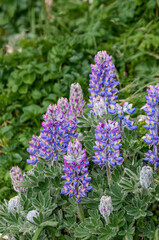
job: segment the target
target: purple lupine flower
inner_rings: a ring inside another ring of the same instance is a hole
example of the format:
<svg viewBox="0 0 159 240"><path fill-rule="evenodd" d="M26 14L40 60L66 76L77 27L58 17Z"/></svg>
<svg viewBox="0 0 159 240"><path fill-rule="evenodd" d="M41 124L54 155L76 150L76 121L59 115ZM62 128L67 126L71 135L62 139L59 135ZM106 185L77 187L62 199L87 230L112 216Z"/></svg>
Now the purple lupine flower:
<svg viewBox="0 0 159 240"><path fill-rule="evenodd" d="M88 106L89 107L93 109L93 98L99 96L103 97L103 101L105 102L106 106L109 106L111 104L115 104L116 102L118 90L116 86L120 83L116 81L115 76L116 78L115 68L114 64L112 62L112 56L109 56L106 51L99 51L95 57L95 65L91 65L92 74L90 74L89 88L88 91L89 91L91 95L89 99L90 103Z"/></svg>
<svg viewBox="0 0 159 240"><path fill-rule="evenodd" d="M81 116L83 115L84 107L85 103L83 97L83 93L80 85L78 84L80 83L73 83L75 84L71 84L70 93L69 101L73 115L77 116Z"/></svg>
<svg viewBox="0 0 159 240"><path fill-rule="evenodd" d="M64 163L63 168L65 175L61 178L65 179L65 183L60 193L65 195L69 194L69 197L73 197L75 195L77 202L80 202L82 197L86 197L87 196L87 192L92 190L92 186L89 186L89 182L91 181L91 177L89 177L88 168L89 162L87 161L85 148L83 151L82 149L82 145L79 141L77 138L73 143L70 141L68 146L67 155L63 155Z"/></svg>
<svg viewBox="0 0 159 240"><path fill-rule="evenodd" d="M114 166L116 164L114 163L121 164L122 164L123 160L123 158L122 158L119 150L122 145L120 142L122 140L120 139L121 135L119 129L119 127L118 122L108 120L108 123L105 119L104 123L99 123L96 128L95 130L96 144L97 145L92 148L95 150L95 156L93 156L94 161L95 163L101 165L99 166L104 166L107 162Z"/></svg>
<svg viewBox="0 0 159 240"><path fill-rule="evenodd" d="M43 129L40 130L40 136L38 137L33 136L33 138L31 142L29 142L30 146L27 150L30 154L30 159L27 160L28 164L35 164L39 160L39 156L47 160L57 161L59 153L64 154L67 150L68 142L70 141L70 137L76 137L79 135L76 131L77 121L75 116L73 116L69 117L70 108L66 106L64 109L63 103L67 100L63 99L57 103L61 107L59 108L56 104L50 105L49 106L47 110L46 114L43 115L44 120L42 124Z"/></svg>
<svg viewBox="0 0 159 240"><path fill-rule="evenodd" d="M19 193L24 192L24 188L20 186L20 183L24 181L23 175L20 168L17 166L16 167L12 167L12 169L10 171L10 175L12 182L14 190Z"/></svg>
<svg viewBox="0 0 159 240"><path fill-rule="evenodd" d="M133 130L137 128L137 127L138 126L134 125L134 121L130 119L130 114L132 114L137 110L131 106L133 106L132 104L128 104L128 102L125 102L122 107L119 103L118 105L118 103L114 105L112 104L109 105L108 112L111 114L117 114L120 120L120 127L123 128L121 127L126 127L131 130ZM129 114L129 115L124 115L124 113Z"/></svg>
<svg viewBox="0 0 159 240"><path fill-rule="evenodd" d="M152 151L150 150L146 153L145 154L146 157L142 160L149 161L150 164L155 163L157 168L158 167L159 167L159 126L159 83L157 83L156 86L149 85L149 89L147 89L148 96L146 96L147 103L144 107L144 110L147 115L147 119L145 120L146 124L144 127L149 130L149 133L144 136L143 138L147 145L153 145L153 149Z"/></svg>
<svg viewBox="0 0 159 240"><path fill-rule="evenodd" d="M40 139L41 141L40 137L34 135L33 134L32 139L33 140L29 141L29 148L27 150L30 155L30 157L31 158L27 159L27 163L30 164L34 165L38 162L39 158L40 154L39 156L39 151L41 146L40 145Z"/></svg>
<svg viewBox="0 0 159 240"><path fill-rule="evenodd" d="M64 153L67 151L67 147L70 140L70 136L75 137L79 134L76 133L76 118L72 118L72 119L67 121L67 120L64 116L63 112L59 109L57 105L53 104L55 105L49 106L49 107L46 114L43 116L45 121L43 122L42 123L43 129L41 129L41 136L42 142L41 140L40 156L48 160L53 157L54 160L56 161L58 157L58 152Z"/></svg>

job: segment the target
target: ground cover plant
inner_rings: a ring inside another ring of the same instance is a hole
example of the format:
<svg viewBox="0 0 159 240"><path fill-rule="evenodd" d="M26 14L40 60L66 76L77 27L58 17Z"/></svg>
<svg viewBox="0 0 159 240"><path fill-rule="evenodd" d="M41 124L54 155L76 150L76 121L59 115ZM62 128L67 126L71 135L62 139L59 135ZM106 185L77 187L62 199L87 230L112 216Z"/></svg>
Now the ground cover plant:
<svg viewBox="0 0 159 240"><path fill-rule="evenodd" d="M0 230L4 235L8 233L9 239L40 239L119 239L158 239L159 235L158 203L159 199L159 179L157 174L159 165L159 154L158 143L159 139L158 122L159 83L148 86L144 109L146 114L145 121L145 128L146 132L142 140L145 144L142 148L136 123L132 117L136 110L131 103L125 101L119 104L118 93L119 82L116 77L115 66L110 55L105 51L100 51L94 56L95 64L92 64L88 90L90 94L88 105L84 100L81 86L77 83L71 84L69 100L63 97L58 99L57 104L50 104L44 116L39 136L33 135L27 150L30 155L26 162L34 167L26 173L22 173L18 166L11 169L10 174L13 186L18 195L3 203L0 207ZM145 146L149 144L149 150Z"/></svg>
<svg viewBox="0 0 159 240"><path fill-rule="evenodd" d="M136 117L140 112L140 107L144 106L145 98L145 92L148 85L157 83L159 74L158 67L158 31L159 27L158 18L158 1L154 0L144 1L133 0L129 1L125 0L107 1L98 0L90 1L66 1L62 0L46 1L45 5L43 1L9 0L0 2L0 41L2 48L0 54L0 109L1 107L0 117L0 199L6 198L8 199L14 195L11 185L9 174L9 169L13 166L19 165L22 169L29 170L25 160L29 156L25 150L33 133L38 134L42 119L42 115L46 110L49 104L56 103L59 97L68 97L70 87L73 82L78 82L81 86L84 93L85 100L88 101L89 95L87 90L89 81L90 65L97 50L106 49L113 57L116 68L117 76L120 80L119 90L120 101L130 99L136 108ZM142 136L144 132L142 124L137 125Z"/></svg>

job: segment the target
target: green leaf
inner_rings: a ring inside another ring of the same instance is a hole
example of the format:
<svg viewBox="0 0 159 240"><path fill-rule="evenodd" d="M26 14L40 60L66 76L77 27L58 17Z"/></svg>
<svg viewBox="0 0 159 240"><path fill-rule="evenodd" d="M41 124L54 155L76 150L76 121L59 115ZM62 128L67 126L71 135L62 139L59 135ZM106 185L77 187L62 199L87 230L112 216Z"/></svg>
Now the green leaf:
<svg viewBox="0 0 159 240"><path fill-rule="evenodd" d="M58 222L54 221L47 221L45 222L44 222L40 225L44 227L50 226L51 227L56 227L58 224Z"/></svg>
<svg viewBox="0 0 159 240"><path fill-rule="evenodd" d="M29 85L33 83L34 82L36 78L36 74L34 73L30 73L32 74L27 74L23 76L23 81L25 84L29 84Z"/></svg>
<svg viewBox="0 0 159 240"><path fill-rule="evenodd" d="M28 90L28 85L23 85L19 87L18 92L21 94L26 94Z"/></svg>
<svg viewBox="0 0 159 240"><path fill-rule="evenodd" d="M33 98L33 99L37 100L41 98L41 92L35 89L36 90L33 90L31 94Z"/></svg>
<svg viewBox="0 0 159 240"><path fill-rule="evenodd" d="M108 239L106 240L113 239L113 237L115 237L118 231L118 227L114 228L110 228L109 226L104 227L106 228L102 228L100 229L101 235L99 236L99 240L105 240Z"/></svg>

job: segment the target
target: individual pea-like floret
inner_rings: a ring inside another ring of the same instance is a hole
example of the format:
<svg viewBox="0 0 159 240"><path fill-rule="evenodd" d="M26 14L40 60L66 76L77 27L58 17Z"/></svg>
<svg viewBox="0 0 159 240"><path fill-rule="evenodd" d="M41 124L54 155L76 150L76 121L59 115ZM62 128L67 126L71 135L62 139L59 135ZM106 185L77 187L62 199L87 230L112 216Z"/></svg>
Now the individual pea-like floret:
<svg viewBox="0 0 159 240"><path fill-rule="evenodd" d="M11 212L18 212L21 206L20 199L20 197L18 196L14 196L16 197L11 198L8 203L8 211Z"/></svg>
<svg viewBox="0 0 159 240"><path fill-rule="evenodd" d="M153 181L153 172L152 168L148 166L144 166L140 172L140 183L142 187L148 189L151 184Z"/></svg>
<svg viewBox="0 0 159 240"><path fill-rule="evenodd" d="M148 161L151 165L152 164L155 162L157 167L158 165L159 167L159 159L156 155L154 151L149 150L146 154L145 152L145 156L147 157L143 158L144 161Z"/></svg>
<svg viewBox="0 0 159 240"><path fill-rule="evenodd" d="M14 190L19 193L24 192L25 189L24 188L20 186L20 183L24 181L23 175L20 168L17 166L16 167L12 167L12 169L10 171L10 175L12 182Z"/></svg>
<svg viewBox="0 0 159 240"><path fill-rule="evenodd" d="M37 210L31 210L33 211L29 211L27 215L27 220L33 223L34 223L34 218L33 220L34 216L36 219L39 215L39 214Z"/></svg>
<svg viewBox="0 0 159 240"><path fill-rule="evenodd" d="M100 201L99 210L101 214L104 218L106 222L107 225L109 221L109 217L113 210L112 201L110 196L102 196Z"/></svg>

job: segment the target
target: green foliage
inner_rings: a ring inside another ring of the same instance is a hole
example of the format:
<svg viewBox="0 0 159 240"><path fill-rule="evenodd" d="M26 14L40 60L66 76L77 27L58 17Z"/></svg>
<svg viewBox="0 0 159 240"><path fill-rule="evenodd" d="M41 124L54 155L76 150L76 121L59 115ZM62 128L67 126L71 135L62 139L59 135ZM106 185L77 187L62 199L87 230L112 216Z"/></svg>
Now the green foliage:
<svg viewBox="0 0 159 240"><path fill-rule="evenodd" d="M159 41L158 37L159 31L159 24L158 20L159 4L157 0L116 0L110 1L96 0L92 2L79 0L74 1L54 0L52 5L47 12L47 19L42 1L10 0L1 0L0 5L0 32L2 48L0 55L0 148L0 201L4 198L9 199L15 195L11 186L9 175L9 169L14 165L19 165L22 169L31 170L25 163L28 156L26 149L33 133L38 136L42 120L42 116L49 104L57 102L58 98L63 96L68 97L70 85L74 82L79 82L83 90L86 102L88 98L88 86L90 70L90 65L93 61L93 57L99 49L106 49L112 55L120 85L120 101L130 100L134 104L137 110L134 117L143 112L139 109L145 104L145 91L148 85L157 83L159 79L158 61L159 57ZM125 138L123 142L122 154L125 161L125 170L121 167L117 167L112 174L113 183L109 191L107 183L106 173L90 163L92 182L94 189L83 201L83 206L86 216L85 221L80 224L74 200L67 201L66 197L60 196L61 181L60 179L62 172L60 164L56 170L40 161L33 170L33 174L27 174L24 186L28 189L26 194L21 196L21 200L24 207L22 215L9 213L6 206L1 207L0 231L6 234L18 231L20 226L21 235L25 234L25 239L64 239L68 240L83 239L112 239L116 240L125 239L138 239L142 236L146 239L157 240L159 232L159 219L157 211L156 202L159 198L157 183L158 177L147 195L143 192L139 184L139 171L142 164L140 160L143 156L144 149L148 148L141 139L145 132L142 121L138 125L138 130L132 138L131 132L125 131ZM88 118L86 109L85 119L79 119L79 127L84 136L83 143L90 161L93 154L94 132L94 126L100 119ZM106 193L111 195L115 213L110 217L110 221L107 226L97 210L101 196ZM25 222L27 211L36 208L40 213L35 225ZM9 53L8 48L9 46L14 53ZM7 227L5 219L9 222Z"/></svg>
<svg viewBox="0 0 159 240"><path fill-rule="evenodd" d="M90 71L90 63L93 63L93 57L97 50L106 49L113 57L120 83L120 99L125 100L131 96L131 101L136 105L137 109L136 114L139 114L139 109L144 103L144 91L148 85L157 81L159 74L157 65L158 59L158 34L159 24L157 20L158 6L155 0L145 1L138 1L134 0L128 1L105 1L95 0L91 3L78 0L74 1L55 0L53 4L47 11L49 22L49 36L46 37L47 22L42 3L43 2L39 0L35 2L23 0L21 1L16 0L12 1L1 1L0 7L1 11L0 18L0 23L3 46L3 50L0 55L0 105L1 109L0 118L0 133L1 145L0 166L4 166L8 169L19 161L19 164L23 169L28 155L25 150L28 146L28 142L31 138L32 134L39 134L40 123L42 119L41 117L50 103L55 103L60 96L68 96L70 84L74 82L79 82L82 87L86 101L88 98L88 82ZM12 49L14 53L7 53L6 39L9 39L9 45ZM7 153L6 149L9 145L11 149ZM24 33L32 31L32 35ZM23 157L15 157L15 153Z"/></svg>

